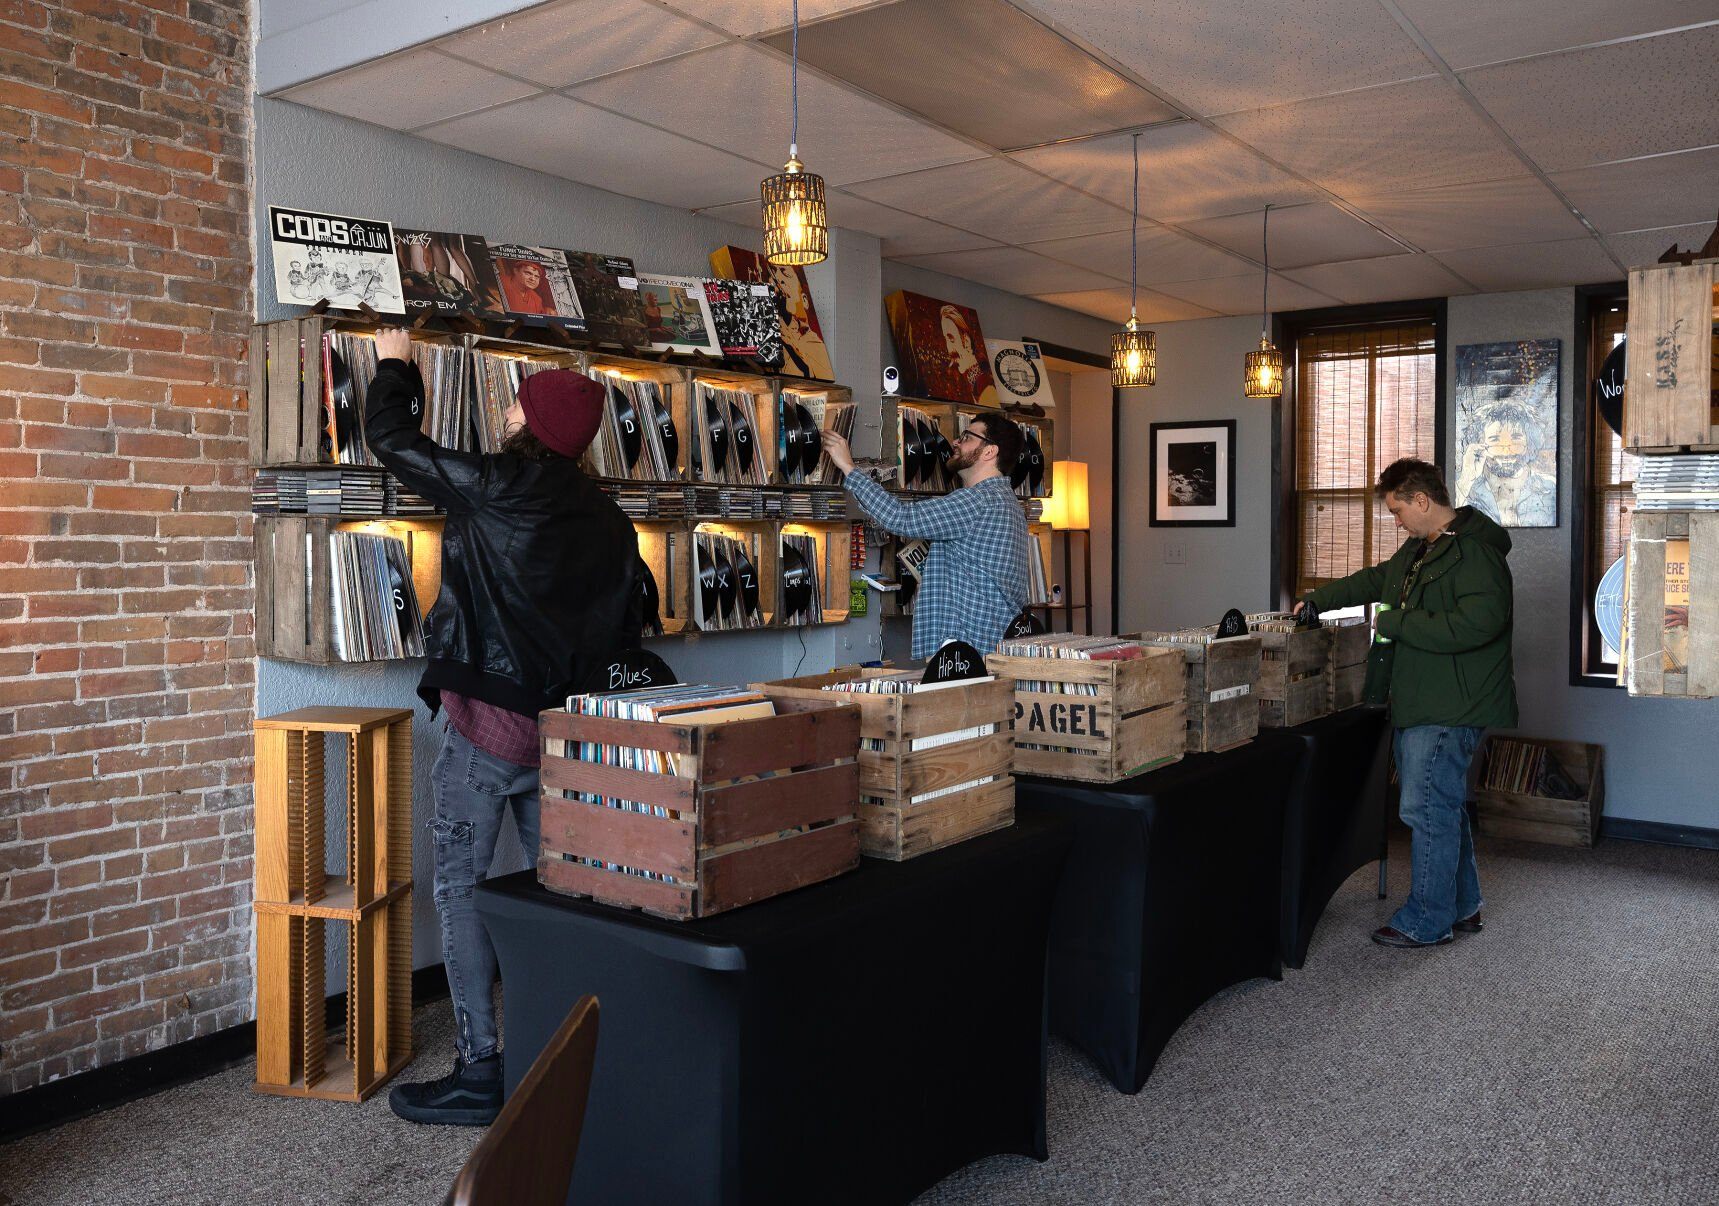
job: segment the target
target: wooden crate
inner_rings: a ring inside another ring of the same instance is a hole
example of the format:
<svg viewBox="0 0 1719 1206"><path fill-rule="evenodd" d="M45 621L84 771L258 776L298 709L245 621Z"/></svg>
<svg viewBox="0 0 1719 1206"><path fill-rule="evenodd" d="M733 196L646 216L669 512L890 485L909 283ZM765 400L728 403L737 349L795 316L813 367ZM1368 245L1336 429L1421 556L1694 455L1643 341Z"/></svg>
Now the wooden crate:
<svg viewBox="0 0 1719 1206"><path fill-rule="evenodd" d="M684 522L643 520L633 520L640 555L650 569L657 585L659 600L658 608L664 636L680 635L692 627L692 527Z"/></svg>
<svg viewBox="0 0 1719 1206"><path fill-rule="evenodd" d="M250 461L252 465L310 465L332 462L332 455L323 455L319 446L324 431L322 337L335 321L319 315L253 325L250 349L249 414Z"/></svg>
<svg viewBox="0 0 1719 1206"><path fill-rule="evenodd" d="M1719 697L1719 512L1634 512L1626 573L1625 648L1621 656L1630 694L1682 698Z"/></svg>
<svg viewBox="0 0 1719 1206"><path fill-rule="evenodd" d="M1330 669L1330 628L1320 627L1285 632L1256 629L1258 623L1294 623L1290 613L1257 613L1247 617L1250 627L1262 642L1262 665L1257 691L1260 727L1293 727L1329 713L1331 704Z"/></svg>
<svg viewBox="0 0 1719 1206"><path fill-rule="evenodd" d="M1689 265L1661 264L1630 270L1625 383L1622 422L1623 445L1631 452L1719 451L1719 376L1715 371L1713 322L1719 315L1719 260L1704 260Z"/></svg>
<svg viewBox="0 0 1719 1206"><path fill-rule="evenodd" d="M1179 649L1149 648L1141 658L1107 662L991 654L985 659L991 672L1014 682L1014 773L1105 783L1115 782L1182 758L1186 743L1186 707L1183 660Z"/></svg>
<svg viewBox="0 0 1719 1206"><path fill-rule="evenodd" d="M574 367L592 377L610 376L627 380L643 380L655 382L666 406L678 440L678 450L675 471L665 480L682 481L689 476L692 442L696 437L689 417L690 393L687 370L679 366L619 356L590 353L581 358Z"/></svg>
<svg viewBox="0 0 1719 1206"><path fill-rule="evenodd" d="M782 524L782 534L811 535L815 540L819 555L818 574L823 587L823 624L847 622L850 608L852 527L848 522L828 522L796 521ZM776 623L783 623L779 610L776 614ZM779 577L779 561L773 568Z"/></svg>
<svg viewBox="0 0 1719 1206"><path fill-rule="evenodd" d="M1014 709L1013 683L1000 679L909 694L878 694L823 691L825 685L888 673L879 669L844 667L824 674L753 685L773 697L850 702L861 711L859 778L862 853L898 862L1014 823L1013 738L1010 728ZM949 734L990 725L995 731L915 749L915 745ZM988 779L917 804L914 797Z"/></svg>
<svg viewBox="0 0 1719 1206"><path fill-rule="evenodd" d="M762 460L764 484L777 483L781 481L778 440L777 383L772 377L701 368L690 374L688 406L700 411L690 417L687 436L683 436L683 449L691 449L688 440L697 440L696 429L703 427L704 392L699 386L751 394L757 422L755 434L755 455ZM691 454L686 452L689 480L717 483L729 480L716 476L698 476L693 473ZM731 430L729 446L729 464L733 463L736 453Z"/></svg>
<svg viewBox="0 0 1719 1206"><path fill-rule="evenodd" d="M1368 658L1371 646L1371 627L1364 618L1327 623L1326 627L1330 634L1329 675L1329 710L1333 712L1356 706L1363 702Z"/></svg>
<svg viewBox="0 0 1719 1206"><path fill-rule="evenodd" d="M255 722L255 854L257 1091L280 1095L356 1101L366 1098L411 1060L412 850L412 713L402 709L308 708ZM348 836L344 872L330 873L325 848L325 740L345 738L344 829ZM329 922L347 927L346 1023L343 1034L329 1040L326 1017L326 928Z"/></svg>
<svg viewBox="0 0 1719 1206"><path fill-rule="evenodd" d="M253 528L255 574L256 644L258 656L316 664L343 664L336 654L332 626L332 578L328 535L335 530L373 532L394 536L406 543L421 615L428 613L440 590L442 518L438 517L381 517L370 519L345 519L329 516L255 516Z"/></svg>
<svg viewBox="0 0 1719 1206"><path fill-rule="evenodd" d="M1209 630L1187 630L1179 632L1143 632L1130 635L1132 639L1182 650L1185 666L1187 717L1187 753L1223 751L1244 745L1257 735L1260 709L1255 695L1263 659L1260 639L1253 635L1215 640L1196 639L1197 633Z"/></svg>
<svg viewBox="0 0 1719 1206"><path fill-rule="evenodd" d="M1562 800L1484 786L1488 768L1483 764L1480 783L1474 793L1479 830L1486 835L1566 846L1590 847L1595 844L1604 807L1603 751L1601 746L1572 742L1510 738L1504 739L1544 747L1585 794L1580 800ZM1486 753L1490 756L1496 739L1488 739Z"/></svg>
<svg viewBox="0 0 1719 1206"><path fill-rule="evenodd" d="M827 879L857 867L859 858L858 777L859 710L834 701L781 699L776 716L709 726L606 719L548 710L540 715L540 730L549 751L584 742L659 751L679 757L678 773L649 773L546 751L542 761L540 883L552 890L678 920L708 916ZM631 801L652 811L634 811L576 798L582 792Z"/></svg>

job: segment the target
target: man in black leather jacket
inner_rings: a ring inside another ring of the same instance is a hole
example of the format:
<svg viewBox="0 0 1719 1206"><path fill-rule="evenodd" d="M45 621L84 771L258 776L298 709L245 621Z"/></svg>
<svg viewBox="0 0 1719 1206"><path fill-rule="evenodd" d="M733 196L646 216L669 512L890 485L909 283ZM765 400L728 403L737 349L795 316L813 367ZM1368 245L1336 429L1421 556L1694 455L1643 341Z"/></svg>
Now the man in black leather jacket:
<svg viewBox="0 0 1719 1206"><path fill-rule="evenodd" d="M488 876L504 813L510 806L526 854L536 860L539 834L537 713L584 689L586 677L618 650L638 646L642 622L636 534L622 511L576 466L602 419L603 387L579 374L551 369L526 377L508 417L509 433L499 454L485 455L445 449L423 433L424 386L404 330L378 333L378 368L365 402L365 435L374 454L405 486L444 509L441 591L426 620L427 666L417 691L433 712L445 709L449 720L432 774L436 808L434 890L455 1017L457 1055L453 1072L437 1080L397 1086L389 1099L396 1114L413 1121L482 1126L493 1120L502 1103L501 1057L492 999L496 956L471 901L475 884Z"/></svg>

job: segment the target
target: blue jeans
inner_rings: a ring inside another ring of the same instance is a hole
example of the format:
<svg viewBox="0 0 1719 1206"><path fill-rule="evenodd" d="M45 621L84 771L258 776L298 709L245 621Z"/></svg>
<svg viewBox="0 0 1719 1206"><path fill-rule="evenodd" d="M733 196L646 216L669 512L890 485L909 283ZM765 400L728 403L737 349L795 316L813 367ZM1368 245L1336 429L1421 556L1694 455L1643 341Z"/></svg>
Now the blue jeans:
<svg viewBox="0 0 1719 1206"><path fill-rule="evenodd" d="M1474 915L1482 905L1471 827L1466 807L1468 770L1483 730L1477 727L1427 726L1394 729L1393 747L1400 785L1400 817L1412 830L1412 880L1409 898L1390 920L1390 926L1417 942L1435 942L1451 935L1453 922Z"/></svg>
<svg viewBox="0 0 1719 1206"><path fill-rule="evenodd" d="M441 926L444 958L457 1024L456 1043L460 1056L467 1062L488 1058L499 1050L493 998L498 963L488 933L475 911L472 894L477 883L488 877L505 809L511 804L522 847L534 863L539 850L538 768L521 766L479 749L449 724L432 771L436 816L429 824L434 843L434 898Z"/></svg>

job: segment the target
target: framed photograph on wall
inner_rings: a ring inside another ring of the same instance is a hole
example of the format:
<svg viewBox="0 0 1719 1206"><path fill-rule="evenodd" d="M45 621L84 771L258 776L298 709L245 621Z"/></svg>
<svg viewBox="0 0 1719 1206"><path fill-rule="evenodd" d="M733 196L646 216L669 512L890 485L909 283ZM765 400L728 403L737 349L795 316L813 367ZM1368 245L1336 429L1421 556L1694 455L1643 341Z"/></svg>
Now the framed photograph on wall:
<svg viewBox="0 0 1719 1206"><path fill-rule="evenodd" d="M1506 528L1558 527L1560 343L1554 339L1459 346L1456 350L1457 469L1452 486L1453 505L1471 505Z"/></svg>
<svg viewBox="0 0 1719 1206"><path fill-rule="evenodd" d="M1235 526L1236 467L1235 460L1236 420L1151 423L1150 428L1150 526Z"/></svg>

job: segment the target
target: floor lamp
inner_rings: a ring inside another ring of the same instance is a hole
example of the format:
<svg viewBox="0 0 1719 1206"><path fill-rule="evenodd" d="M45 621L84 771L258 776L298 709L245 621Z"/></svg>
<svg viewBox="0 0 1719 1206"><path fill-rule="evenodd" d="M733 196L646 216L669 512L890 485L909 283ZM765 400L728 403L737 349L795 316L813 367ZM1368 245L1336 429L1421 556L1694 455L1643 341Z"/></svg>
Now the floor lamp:
<svg viewBox="0 0 1719 1206"><path fill-rule="evenodd" d="M1090 636L1093 627L1091 593L1090 520L1087 463L1078 461L1056 461L1052 473L1053 490L1043 512L1053 531L1064 533L1064 598L1061 606L1067 631L1074 632L1074 612L1084 612L1084 631ZM1074 602L1072 588L1072 545L1074 532L1083 533L1083 590L1078 604Z"/></svg>

